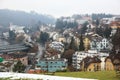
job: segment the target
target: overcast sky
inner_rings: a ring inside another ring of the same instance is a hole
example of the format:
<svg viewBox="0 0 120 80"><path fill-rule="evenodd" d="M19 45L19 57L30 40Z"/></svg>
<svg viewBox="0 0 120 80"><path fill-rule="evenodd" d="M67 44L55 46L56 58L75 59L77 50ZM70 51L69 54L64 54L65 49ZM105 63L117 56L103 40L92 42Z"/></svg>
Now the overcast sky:
<svg viewBox="0 0 120 80"><path fill-rule="evenodd" d="M0 9L5 9L20 10L28 12L33 11L38 12L36 13L49 14L55 17L65 16L69 16L73 14L84 14L89 13L87 14L96 13L105 13L120 14L120 0L0 0Z"/></svg>

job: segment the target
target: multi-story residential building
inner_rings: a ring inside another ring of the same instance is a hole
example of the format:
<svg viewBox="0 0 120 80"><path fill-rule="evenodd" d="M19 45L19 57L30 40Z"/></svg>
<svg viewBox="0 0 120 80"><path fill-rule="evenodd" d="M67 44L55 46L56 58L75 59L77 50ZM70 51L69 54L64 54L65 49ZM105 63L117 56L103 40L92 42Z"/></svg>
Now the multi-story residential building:
<svg viewBox="0 0 120 80"><path fill-rule="evenodd" d="M97 57L87 57L83 59L80 64L81 66L80 70L85 71L97 71L101 70L101 60Z"/></svg>
<svg viewBox="0 0 120 80"><path fill-rule="evenodd" d="M25 26L21 26L10 24L10 31L14 31L16 33L25 33L23 29L25 28Z"/></svg>
<svg viewBox="0 0 120 80"><path fill-rule="evenodd" d="M39 60L36 65L37 69L39 68L41 70L49 72L55 72L59 70L61 70L61 71L66 69L67 67L67 60L65 59L41 59L43 60Z"/></svg>
<svg viewBox="0 0 120 80"><path fill-rule="evenodd" d="M44 54L44 58L49 59L60 59L61 58L61 54L57 51L53 49L47 49Z"/></svg>
<svg viewBox="0 0 120 80"><path fill-rule="evenodd" d="M90 45L90 49L95 50L101 51L102 50L109 50L109 40L108 40L105 38L100 37L98 38L97 36L95 39L94 37L91 41Z"/></svg>
<svg viewBox="0 0 120 80"><path fill-rule="evenodd" d="M61 52L64 52L64 44L61 42L53 41L55 42L50 43L49 46L51 48Z"/></svg>
<svg viewBox="0 0 120 80"><path fill-rule="evenodd" d="M80 51L75 52L72 57L72 64L75 69L80 69L80 64L79 66L80 63L85 57L90 56L91 57L98 56L98 52L95 50L88 50L88 52L83 52L85 51L81 52L78 52Z"/></svg>
<svg viewBox="0 0 120 80"><path fill-rule="evenodd" d="M50 34L50 38L54 39L52 40L57 40L59 37L59 33L57 32L50 32L52 33L48 33Z"/></svg>
<svg viewBox="0 0 120 80"><path fill-rule="evenodd" d="M97 56L101 61L101 70L104 70L105 68L105 61L104 63L105 59L105 58L109 56L109 54L104 52L99 52L96 50L89 50L85 52L84 51L80 52L78 51L73 54L72 59L72 64L75 69L80 69L80 65L79 65L84 58L88 56L91 57Z"/></svg>

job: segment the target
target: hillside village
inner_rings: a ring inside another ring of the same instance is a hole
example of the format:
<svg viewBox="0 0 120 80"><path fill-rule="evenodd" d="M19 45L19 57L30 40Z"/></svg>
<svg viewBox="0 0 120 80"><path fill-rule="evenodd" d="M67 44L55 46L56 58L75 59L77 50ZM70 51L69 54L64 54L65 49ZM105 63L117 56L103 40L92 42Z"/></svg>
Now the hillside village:
<svg viewBox="0 0 120 80"><path fill-rule="evenodd" d="M99 18L99 17L95 19L88 15L75 15L71 17L62 17L57 19L55 24L42 24L44 23L38 24L35 28L31 26L29 27L22 26L11 23L7 29L3 29L2 25L0 31L0 72L9 72L28 73L37 73L35 74L50 72L54 73L57 72L78 71L76 72L83 71L91 71L93 72L105 70L107 71L116 70L120 71L120 20L120 16L104 17Z"/></svg>

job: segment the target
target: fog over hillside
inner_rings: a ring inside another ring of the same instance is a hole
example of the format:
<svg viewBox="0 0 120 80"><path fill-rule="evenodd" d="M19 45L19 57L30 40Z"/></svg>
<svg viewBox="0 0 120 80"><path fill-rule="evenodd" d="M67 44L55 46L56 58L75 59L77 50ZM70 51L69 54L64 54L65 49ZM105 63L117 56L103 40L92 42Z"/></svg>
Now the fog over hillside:
<svg viewBox="0 0 120 80"><path fill-rule="evenodd" d="M17 11L5 9L0 9L0 25L6 27L8 27L10 23L16 24L16 25L31 26L38 23L39 22L45 23L48 24L49 23L54 24L55 22L55 18L49 15L47 15L39 14L33 11L30 13L29 13L22 11Z"/></svg>

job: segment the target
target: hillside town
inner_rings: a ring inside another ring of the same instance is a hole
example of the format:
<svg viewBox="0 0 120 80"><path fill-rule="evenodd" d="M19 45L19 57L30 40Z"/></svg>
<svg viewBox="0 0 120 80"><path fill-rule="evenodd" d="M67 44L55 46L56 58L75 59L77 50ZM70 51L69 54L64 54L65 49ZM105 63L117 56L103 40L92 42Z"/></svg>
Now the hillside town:
<svg viewBox="0 0 120 80"><path fill-rule="evenodd" d="M91 16L87 15L75 15L71 17L63 17L59 18L56 20L56 24L39 24L36 28L17 25L13 24L15 23L10 23L7 29L4 29L1 25L0 34L0 72L10 72L27 73L31 73L38 74L43 73L45 74L49 72L54 74L56 72L65 72L69 71L73 72L88 71L96 72L97 71L109 71L113 70L120 71L120 20L120 16L113 16L109 18L106 17L102 18L93 19Z"/></svg>

